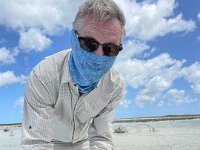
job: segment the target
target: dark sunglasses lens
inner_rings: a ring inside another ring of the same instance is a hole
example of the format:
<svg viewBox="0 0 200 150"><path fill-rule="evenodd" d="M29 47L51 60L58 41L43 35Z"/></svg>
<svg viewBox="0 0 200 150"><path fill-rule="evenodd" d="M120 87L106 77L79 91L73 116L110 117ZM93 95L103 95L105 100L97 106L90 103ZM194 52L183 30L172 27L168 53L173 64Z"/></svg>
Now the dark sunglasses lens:
<svg viewBox="0 0 200 150"><path fill-rule="evenodd" d="M118 52L122 50L122 46L118 46L113 44L106 44L104 45L103 46L103 50L105 55L110 56L116 56L120 53Z"/></svg>
<svg viewBox="0 0 200 150"><path fill-rule="evenodd" d="M99 44L95 39L91 38L79 37L79 41L80 45L81 48L87 51L92 52L96 50L98 48ZM120 46L113 44L104 44L102 45L104 53L107 56L117 56L119 52L120 51L122 50L122 46L120 44Z"/></svg>
<svg viewBox="0 0 200 150"><path fill-rule="evenodd" d="M91 52L95 51L98 47L98 43L93 39L89 38L85 38L81 37L79 39L81 49L82 47L83 49L88 51Z"/></svg>

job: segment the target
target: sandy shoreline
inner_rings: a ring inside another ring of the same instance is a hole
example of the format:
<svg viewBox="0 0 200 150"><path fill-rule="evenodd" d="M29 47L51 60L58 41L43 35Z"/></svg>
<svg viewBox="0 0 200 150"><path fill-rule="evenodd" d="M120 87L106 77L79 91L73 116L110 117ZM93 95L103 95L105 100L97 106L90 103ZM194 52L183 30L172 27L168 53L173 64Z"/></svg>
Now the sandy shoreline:
<svg viewBox="0 0 200 150"><path fill-rule="evenodd" d="M179 120L185 120L196 119L200 119L200 115L199 114L197 115L172 115L162 116L152 117L148 117L132 118L126 118L116 119L115 118L114 123L121 122L145 122L160 121L164 121Z"/></svg>

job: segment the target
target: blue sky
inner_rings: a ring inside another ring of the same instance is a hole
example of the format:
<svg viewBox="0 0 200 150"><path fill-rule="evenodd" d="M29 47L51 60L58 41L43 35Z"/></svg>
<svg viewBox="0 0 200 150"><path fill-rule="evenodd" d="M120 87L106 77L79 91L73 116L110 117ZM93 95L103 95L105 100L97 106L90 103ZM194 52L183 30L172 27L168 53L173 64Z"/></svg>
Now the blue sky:
<svg viewBox="0 0 200 150"><path fill-rule="evenodd" d="M116 111L115 118L142 117L179 114L200 114L200 12L200 1L198 0L138 0L114 0L120 5L124 12L127 20L126 29L127 35L123 43L124 49L119 55L114 67L123 74L127 85L125 97ZM26 80L32 68L45 57L61 50L70 48L69 37L69 33L71 29L71 25L79 5L84 1L82 0L78 1L62 0L58 1L52 0L37 0L33 1L29 0L14 0L10 1L0 1L0 123L10 123L21 122L22 117L23 93Z"/></svg>

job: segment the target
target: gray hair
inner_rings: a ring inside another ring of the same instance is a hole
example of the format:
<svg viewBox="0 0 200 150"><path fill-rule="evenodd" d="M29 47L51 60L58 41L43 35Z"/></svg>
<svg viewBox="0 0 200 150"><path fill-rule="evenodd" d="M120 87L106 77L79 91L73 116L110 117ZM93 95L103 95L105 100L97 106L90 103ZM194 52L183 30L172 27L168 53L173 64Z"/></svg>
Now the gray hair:
<svg viewBox="0 0 200 150"><path fill-rule="evenodd" d="M76 30L80 29L82 26L84 19L84 17L88 17L97 19L99 21L103 22L108 21L114 19L120 20L119 21L121 25L123 30L122 37L126 36L125 35L125 28L124 30L125 22L125 18L123 12L113 0L87 0L84 4L79 7L79 10L77 14L73 23L73 28Z"/></svg>

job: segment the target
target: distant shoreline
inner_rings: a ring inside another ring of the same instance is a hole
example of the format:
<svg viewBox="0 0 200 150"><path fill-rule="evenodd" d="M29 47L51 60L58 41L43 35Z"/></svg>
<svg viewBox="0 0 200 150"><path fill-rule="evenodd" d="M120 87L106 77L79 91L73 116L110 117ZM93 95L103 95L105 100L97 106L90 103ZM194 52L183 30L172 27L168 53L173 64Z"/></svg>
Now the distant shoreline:
<svg viewBox="0 0 200 150"><path fill-rule="evenodd" d="M128 122L126 123L131 122L150 122L165 121L186 120L196 119L200 119L200 114L196 114L198 115L170 115L162 116L150 117L146 117L130 118L122 118L114 119L113 123L121 123L125 122L123 123ZM21 123L12 123L10 124L0 124L0 127L5 126L10 126L21 127Z"/></svg>
<svg viewBox="0 0 200 150"><path fill-rule="evenodd" d="M161 116L151 117L147 117L131 118L124 118L116 119L112 122L116 123L129 122L151 122L164 121L168 121L183 120L199 119L200 119L200 114L196 114L198 115L171 115Z"/></svg>

